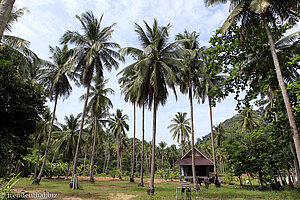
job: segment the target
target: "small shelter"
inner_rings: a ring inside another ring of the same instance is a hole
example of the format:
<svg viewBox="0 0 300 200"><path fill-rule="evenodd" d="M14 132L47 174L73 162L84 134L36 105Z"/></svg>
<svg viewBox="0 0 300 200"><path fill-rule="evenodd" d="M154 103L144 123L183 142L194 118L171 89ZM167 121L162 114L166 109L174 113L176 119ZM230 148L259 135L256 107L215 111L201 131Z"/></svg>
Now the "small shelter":
<svg viewBox="0 0 300 200"><path fill-rule="evenodd" d="M198 149L199 148L194 147L195 151L195 168L196 176L198 181L202 181L206 178L209 178L213 176L213 161L205 154ZM191 149L184 155L183 155L181 159L175 162L175 164L180 166L181 175L181 179L183 180L192 181L193 177L192 170L192 149Z"/></svg>

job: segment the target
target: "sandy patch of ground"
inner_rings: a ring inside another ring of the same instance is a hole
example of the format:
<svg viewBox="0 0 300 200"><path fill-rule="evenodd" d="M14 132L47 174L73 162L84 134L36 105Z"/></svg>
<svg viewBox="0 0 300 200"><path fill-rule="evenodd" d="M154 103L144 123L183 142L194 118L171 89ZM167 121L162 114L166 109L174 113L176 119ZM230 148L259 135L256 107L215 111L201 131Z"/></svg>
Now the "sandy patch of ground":
<svg viewBox="0 0 300 200"><path fill-rule="evenodd" d="M104 177L95 177L93 178L97 181L106 181L119 180L118 178ZM78 176L79 180L90 180L90 177L88 176ZM165 182L165 180L163 179L155 179L154 182L157 183ZM45 179L64 179L64 177L48 177ZM144 179L144 184L147 183L149 183L150 179ZM140 179L139 178L135 178L135 182L137 182L138 183ZM175 180L173 181L177 181L179 180ZM69 179L70 181L70 176ZM170 181L169 179L168 181Z"/></svg>
<svg viewBox="0 0 300 200"><path fill-rule="evenodd" d="M115 193L117 194L112 194L108 195L110 196L110 199L115 200L113 199L124 200L129 200L133 198L137 197L137 195L129 195L122 193Z"/></svg>

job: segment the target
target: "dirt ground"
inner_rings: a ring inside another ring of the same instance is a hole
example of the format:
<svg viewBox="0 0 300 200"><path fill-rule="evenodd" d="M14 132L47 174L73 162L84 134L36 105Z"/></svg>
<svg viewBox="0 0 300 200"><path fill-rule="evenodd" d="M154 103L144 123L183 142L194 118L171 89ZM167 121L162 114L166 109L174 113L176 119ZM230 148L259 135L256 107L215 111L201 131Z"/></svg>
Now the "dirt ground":
<svg viewBox="0 0 300 200"><path fill-rule="evenodd" d="M93 178L97 181L107 181L118 180L118 178L104 177L95 177ZM90 177L88 176L78 176L79 180L90 180ZM155 179L154 182L156 183L160 183L166 181L162 179ZM46 177L46 179L64 179L64 177L60 176L62 177L50 177L52 178ZM150 179L144 179L144 183L149 183ZM137 177L135 180L136 182L140 180ZM70 176L69 179L70 181Z"/></svg>
<svg viewBox="0 0 300 200"><path fill-rule="evenodd" d="M39 190L33 186L26 186L22 187L18 186L13 189L13 193L21 193L30 194L39 193L43 193L44 191ZM119 200L128 200L132 199L136 197L136 195L130 195L122 193L113 193L109 194L109 199L114 200L114 199ZM70 200L86 200L88 199L93 200L95 199L87 198L82 198L67 196L69 195L60 194L59 197L59 199ZM118 178L104 177L94 177L96 181L107 181L118 180ZM78 176L79 180L88 180L91 178L88 176ZM48 177L45 179L64 179L64 177L60 176L62 177ZM160 183L165 181L166 180L160 179L155 179L155 183ZM144 182L145 186L148 182L149 184L150 179L144 179ZM38 198L44 200L49 199L47 198ZM136 179L136 182L140 181L138 180L140 179Z"/></svg>

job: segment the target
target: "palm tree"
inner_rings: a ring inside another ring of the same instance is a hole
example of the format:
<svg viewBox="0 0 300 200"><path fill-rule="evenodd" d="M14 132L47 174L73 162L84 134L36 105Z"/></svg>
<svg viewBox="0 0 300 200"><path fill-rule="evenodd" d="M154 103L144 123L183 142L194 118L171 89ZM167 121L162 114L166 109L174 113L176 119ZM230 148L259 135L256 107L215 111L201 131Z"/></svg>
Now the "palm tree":
<svg viewBox="0 0 300 200"><path fill-rule="evenodd" d="M244 131L252 131L258 127L259 127L259 123L257 117L255 116L255 112L249 107L247 106L243 108L240 114L241 114L241 120L240 120L243 132Z"/></svg>
<svg viewBox="0 0 300 200"><path fill-rule="evenodd" d="M226 139L225 135L225 131L223 126L222 124L218 124L218 125L214 127L214 129L216 137L216 142L218 149L216 150L221 149L215 154L219 153L220 162L222 166L222 172L224 173L225 169L224 171L224 158L223 153L225 153L221 151L222 147L222 144L225 139Z"/></svg>
<svg viewBox="0 0 300 200"><path fill-rule="evenodd" d="M164 155L165 151L164 153L165 148L167 145L167 143L162 141L158 144L160 149L162 158L161 160L162 166L161 164L162 168L163 170L164 162Z"/></svg>
<svg viewBox="0 0 300 200"><path fill-rule="evenodd" d="M103 14L99 20L97 20L92 12L86 12L81 15L81 17L76 15L76 17L80 22L84 30L84 34L80 34L79 32L75 31L67 31L63 36L61 40L62 43L70 43L76 46L74 50L74 54L73 59L75 67L74 70L74 74L79 74L81 83L87 88L86 95L85 103L84 104L82 118L78 141L74 158L72 177L70 184L70 188L78 189L78 179L76 173L76 168L78 159L80 143L84 122L89 95L90 88L90 84L95 72L96 72L96 77L101 78L103 77L103 65L110 71L113 67L117 69L119 65L116 59L123 61L125 60L121 55L112 49L121 47L116 43L109 41L111 37L114 30L115 23L108 27L101 29L101 23L103 18Z"/></svg>
<svg viewBox="0 0 300 200"><path fill-rule="evenodd" d="M44 157L43 163L38 176L35 179L33 183L38 185L41 180L46 162L51 141L53 126L55 118L56 110L57 106L58 98L61 97L67 98L70 94L72 90L71 84L70 84L67 72L68 70L68 60L72 54L72 51L68 49L68 45L64 45L62 49L57 46L54 48L50 46L50 53L52 54L51 59L54 63L48 62L44 62L45 67L42 71L43 75L40 77L41 81L46 87L46 91L47 91L51 101L55 100L54 101L54 106L48 139Z"/></svg>
<svg viewBox="0 0 300 200"><path fill-rule="evenodd" d="M148 189L147 190L148 194L153 194L154 192L155 155L156 125L156 115L159 104L164 105L166 102L168 94L167 86L171 87L175 92L175 88L174 84L176 80L176 66L178 63L175 57L176 48L176 43L168 44L168 31L171 26L169 24L164 27L158 26L158 22L155 18L152 28L144 21L146 28L146 33L140 25L135 24L135 30L137 33L143 50L142 51L132 47L124 48L123 52L128 55L136 56L138 60L134 65L137 76L133 86L137 98L136 102L140 105L142 105L146 102L150 110L153 104L153 123L152 146L151 176Z"/></svg>
<svg viewBox="0 0 300 200"><path fill-rule="evenodd" d="M13 8L13 6L15 2L15 0L1 0L0 5L0 42L2 39L2 37L7 24L8 23L10 14Z"/></svg>
<svg viewBox="0 0 300 200"><path fill-rule="evenodd" d="M135 81L136 76L136 72L134 68L135 63L124 68L118 75L122 74L122 76L119 80L119 84L121 84L122 92L122 94L125 94L125 100L126 102L130 101L133 105L134 118L133 133L133 143L132 148L131 165L131 169L130 182L134 182L134 168L135 162L134 164L135 154L135 144L136 124L136 99L137 99L135 91L133 86ZM121 54L125 54L124 51L126 51L126 47L125 49L121 49L120 52ZM141 50L139 50L140 54Z"/></svg>
<svg viewBox="0 0 300 200"><path fill-rule="evenodd" d="M69 179L68 178L70 168L70 164L73 156L74 156L76 145L78 138L80 121L81 113L76 116L75 118L73 114L69 116L65 116L65 123L67 124L59 124L62 130L54 132L56 133L56 144L55 142L56 148L56 152L63 153L63 158L68 161L68 171L67 169L65 180ZM80 141L83 142L83 141L84 140Z"/></svg>
<svg viewBox="0 0 300 200"><path fill-rule="evenodd" d="M38 174L37 173L39 161L40 152L41 146L43 142L49 131L49 128L50 124L49 124L51 120L51 112L49 108L46 108L45 112L42 115L40 120L37 125L37 130L35 134L35 142L39 143L38 144L38 147L37 158L35 167L34 178L36 178Z"/></svg>
<svg viewBox="0 0 300 200"><path fill-rule="evenodd" d="M184 154L184 143L186 139L189 140L189 134L191 133L190 120L191 119L186 119L186 117L187 113L177 112L178 113L174 116L176 117L172 119L171 122L175 122L167 127L170 129L170 132L173 132L172 138L173 136L173 141L177 136L177 142L179 143L180 141L181 145L181 151L182 157Z"/></svg>
<svg viewBox="0 0 300 200"><path fill-rule="evenodd" d="M214 166L214 174L217 174L216 160L215 155L215 149L214 140L213 125L212 106L215 106L215 102L213 101L214 97L210 94L211 89L215 87L217 85L221 83L225 80L225 76L218 74L220 73L214 72L203 72L205 77L201 79L198 87L196 91L196 95L199 101L202 99L202 103L205 103L205 99L207 98L210 112L210 122L211 134L212 150ZM222 93L217 95L220 95L215 97L219 102L224 98L223 94ZM206 64L206 59L204 54L202 54L202 59L205 66Z"/></svg>
<svg viewBox="0 0 300 200"><path fill-rule="evenodd" d="M127 132L129 130L129 126L126 121L128 120L128 115L123 115L122 110L118 109L117 108L116 114L113 114L111 118L109 120L109 126L111 131L117 139L117 167L118 169L119 179L122 179L121 175L120 158L120 138L126 134L126 130Z"/></svg>
<svg viewBox="0 0 300 200"><path fill-rule="evenodd" d="M95 87L91 86L91 91L89 94L91 98L88 104L87 109L87 110L91 112L91 116L93 120L92 127L94 127L94 131L93 140L90 169L90 182L94 183L94 175L93 171L94 167L94 158L96 142L97 134L99 132L103 133L103 129L102 127L106 124L107 120L104 119L109 116L108 115L108 110L113 107L113 105L111 101L107 96L110 92L110 94L114 94L114 90L110 88L105 88L105 84L107 84L108 80L99 79L95 79L95 83L96 85ZM82 101L86 98L85 95L84 95L80 97Z"/></svg>
<svg viewBox="0 0 300 200"><path fill-rule="evenodd" d="M195 190L199 190L198 184L196 177L195 165L194 132L193 106L193 91L195 91L197 85L199 85L199 78L201 75L201 71L202 63L200 59L200 53L199 45L197 40L200 35L195 32L190 33L187 31L185 31L184 34L180 34L176 35L176 40L180 45L182 49L181 50L180 58L182 63L180 69L179 73L180 81L179 80L180 91L184 94L188 93L189 103L190 103L191 127L191 134L192 156L192 169L194 188Z"/></svg>
<svg viewBox="0 0 300 200"><path fill-rule="evenodd" d="M272 56L277 77L280 86L288 116L290 125L293 135L298 160L300 160L300 138L294 115L286 88L283 78L273 39L272 35L270 30L269 23L275 24L275 22L279 17L282 22L287 21L293 21L300 17L296 14L299 10L300 4L298 0L281 1L275 0L231 0L230 7L231 12L222 27L223 32L227 30L234 21L238 21L240 20L244 30L256 24L261 20L263 21L266 32L268 37L270 49ZM217 3L225 3L229 1L225 0L205 0L206 5L209 6L213 5ZM300 161L299 164L300 167Z"/></svg>
<svg viewBox="0 0 300 200"><path fill-rule="evenodd" d="M38 70L41 64L41 61L36 54L29 49L29 46L30 42L22 38L10 35L2 35L0 39L1 46L2 45L7 45L4 47L9 49L9 50L14 52L18 57L19 61L19 65L18 67L19 73L21 73L24 75L25 79L32 79L34 76L31 74L33 71L37 78L40 74L39 70ZM18 9L15 7L13 7L9 15L7 24L6 24L4 32L11 32L14 21L15 23L21 17L28 11L26 8L22 8Z"/></svg>

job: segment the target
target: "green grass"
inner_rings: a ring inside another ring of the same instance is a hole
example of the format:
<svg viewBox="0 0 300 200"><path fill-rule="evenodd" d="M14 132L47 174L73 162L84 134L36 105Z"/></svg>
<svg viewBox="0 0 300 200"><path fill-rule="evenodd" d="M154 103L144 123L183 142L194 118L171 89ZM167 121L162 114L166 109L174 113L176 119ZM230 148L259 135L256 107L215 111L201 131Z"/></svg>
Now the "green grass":
<svg viewBox="0 0 300 200"><path fill-rule="evenodd" d="M58 199L61 199L73 197L78 197L84 199L119 199L120 196L133 195L130 199L162 199L169 200L176 199L175 187L179 186L179 182L164 182L155 184L155 193L152 197L146 194L147 186L147 182L144 187L137 187L138 180L137 178L135 183L131 183L127 180L121 181L117 180L111 181L96 181L93 185L87 180L80 180L80 189L74 190L69 188L69 182L62 179L43 179L39 185L32 185L32 180L22 177L15 187L16 191L39 192L39 193L48 192L58 194ZM257 199L300 199L300 190L268 191L259 191L245 188L235 185L223 185L218 189L214 185L210 185L209 189L205 189L202 185L200 192L196 193L192 190L192 199L252 199L250 200ZM181 193L179 190L178 194L180 198ZM120 195L119 197L114 195Z"/></svg>

